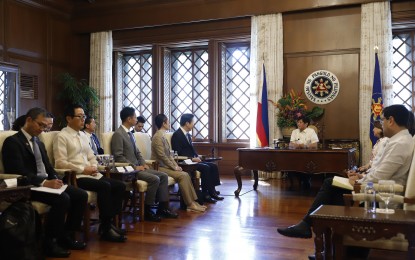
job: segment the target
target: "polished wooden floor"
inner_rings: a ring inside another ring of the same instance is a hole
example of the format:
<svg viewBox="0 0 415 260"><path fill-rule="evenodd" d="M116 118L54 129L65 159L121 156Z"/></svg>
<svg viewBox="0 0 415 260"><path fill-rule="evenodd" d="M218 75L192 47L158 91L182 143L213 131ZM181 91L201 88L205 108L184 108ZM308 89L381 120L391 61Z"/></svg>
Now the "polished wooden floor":
<svg viewBox="0 0 415 260"><path fill-rule="evenodd" d="M257 191L252 191L252 182L244 178L242 194L238 199L233 196L233 192L236 188L236 182L232 176L222 179L223 184L219 188L225 200L208 206L207 212L200 214L178 210L179 202L171 202L171 207L179 213L179 219L171 220L164 220L160 223L144 222L131 223L131 216L126 216L124 220L128 231L128 239L126 243L112 243L100 241L96 233L96 227L91 227L91 239L86 249L81 251L72 251L70 259L179 259L239 259L307 259L308 255L313 253L314 248L313 239L298 239L283 237L276 232L276 226L287 226L297 223L308 209L319 186L321 180L314 180L312 190L305 192L296 187L293 191L288 189L288 182L284 179L275 179L260 183ZM405 255L385 253L381 252L371 252L369 259L404 259Z"/></svg>

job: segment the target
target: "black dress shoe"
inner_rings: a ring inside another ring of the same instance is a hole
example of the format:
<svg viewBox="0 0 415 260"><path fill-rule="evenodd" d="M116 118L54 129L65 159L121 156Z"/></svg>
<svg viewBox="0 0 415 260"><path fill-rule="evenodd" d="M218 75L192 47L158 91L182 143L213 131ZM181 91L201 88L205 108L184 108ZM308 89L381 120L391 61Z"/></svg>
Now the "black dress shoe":
<svg viewBox="0 0 415 260"><path fill-rule="evenodd" d="M206 196L205 198L204 196L204 202L209 203L213 203L211 204L218 202L210 196Z"/></svg>
<svg viewBox="0 0 415 260"><path fill-rule="evenodd" d="M118 234L122 235L126 235L127 233L126 229L122 229L115 226L116 225L111 224L111 229L112 229L118 233Z"/></svg>
<svg viewBox="0 0 415 260"><path fill-rule="evenodd" d="M47 257L60 258L68 258L71 253L70 251L63 248L58 245L56 241L52 241L52 240L50 241L45 241L44 248L45 254Z"/></svg>
<svg viewBox="0 0 415 260"><path fill-rule="evenodd" d="M173 212L168 209L161 209L163 210L158 210L157 213L158 216L165 218L175 219L178 218L178 214Z"/></svg>
<svg viewBox="0 0 415 260"><path fill-rule="evenodd" d="M86 243L81 241L78 241L72 238L72 237L68 235L58 239L58 244L64 248L74 250L81 250L85 249L86 245Z"/></svg>
<svg viewBox="0 0 415 260"><path fill-rule="evenodd" d="M128 239L124 236L119 234L114 230L110 228L106 232L105 230L101 236L101 239L106 241L113 242L124 242Z"/></svg>
<svg viewBox="0 0 415 260"><path fill-rule="evenodd" d="M306 222L302 221L299 224L291 226L287 228L278 228L277 231L282 235L290 237L303 238L311 238L312 236L311 229L309 225Z"/></svg>
<svg viewBox="0 0 415 260"><path fill-rule="evenodd" d="M212 197L212 198L216 200L223 200L224 198L225 197L221 197L216 194L214 194L210 196Z"/></svg>
<svg viewBox="0 0 415 260"><path fill-rule="evenodd" d="M144 214L144 220L147 221L155 222L159 222L161 221L161 217L155 214L150 210L146 210L146 212Z"/></svg>
<svg viewBox="0 0 415 260"><path fill-rule="evenodd" d="M315 260L316 259L315 255L309 255L308 258L310 260Z"/></svg>

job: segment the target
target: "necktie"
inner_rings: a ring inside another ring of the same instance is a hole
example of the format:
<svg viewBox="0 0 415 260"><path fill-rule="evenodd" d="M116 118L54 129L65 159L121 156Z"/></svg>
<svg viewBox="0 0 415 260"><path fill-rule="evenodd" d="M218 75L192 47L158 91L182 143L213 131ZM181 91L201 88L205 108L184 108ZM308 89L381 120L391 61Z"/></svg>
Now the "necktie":
<svg viewBox="0 0 415 260"><path fill-rule="evenodd" d="M134 153L137 154L136 144L135 143L135 139L133 133L129 132L128 133L128 134L130 138L132 145L134 149Z"/></svg>
<svg viewBox="0 0 415 260"><path fill-rule="evenodd" d="M93 135L91 135L90 138L90 145L94 153L94 155L97 155L98 154L97 147L95 141L93 137Z"/></svg>
<svg viewBox="0 0 415 260"><path fill-rule="evenodd" d="M33 152L36 160L37 170L37 175L43 177L48 177L42 158L39 147L37 143L37 137L33 137L29 140L31 140L33 144Z"/></svg>
<svg viewBox="0 0 415 260"><path fill-rule="evenodd" d="M192 145L192 139L190 133L187 133L187 138L189 143Z"/></svg>
<svg viewBox="0 0 415 260"><path fill-rule="evenodd" d="M192 139L190 133L187 133L187 137L188 141L191 146L193 154L193 157L197 157L198 156L195 150L194 149L192 142Z"/></svg>

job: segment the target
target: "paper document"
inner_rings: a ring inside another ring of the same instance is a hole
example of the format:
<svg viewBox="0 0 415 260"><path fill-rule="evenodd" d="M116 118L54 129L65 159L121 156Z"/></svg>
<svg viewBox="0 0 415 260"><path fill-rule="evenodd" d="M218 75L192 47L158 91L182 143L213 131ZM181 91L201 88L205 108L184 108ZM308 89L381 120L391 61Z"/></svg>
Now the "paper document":
<svg viewBox="0 0 415 260"><path fill-rule="evenodd" d="M7 187L9 188L13 187L17 187L17 178L13 178L11 179L4 179L4 183L5 182Z"/></svg>
<svg viewBox="0 0 415 260"><path fill-rule="evenodd" d="M191 159L187 159L183 161L186 165L198 164L196 163L198 162L193 162Z"/></svg>
<svg viewBox="0 0 415 260"><path fill-rule="evenodd" d="M86 178L99 179L104 176L102 174L98 172L96 175L96 176L82 174L78 174L77 173L76 178Z"/></svg>
<svg viewBox="0 0 415 260"><path fill-rule="evenodd" d="M47 187L32 187L31 190L36 191L49 193L61 195L60 194L65 191L68 185L64 185L59 189L55 189Z"/></svg>
<svg viewBox="0 0 415 260"><path fill-rule="evenodd" d="M348 178L341 177L337 176L336 175L333 179L332 186L333 186L349 190L354 190L353 186L350 183Z"/></svg>

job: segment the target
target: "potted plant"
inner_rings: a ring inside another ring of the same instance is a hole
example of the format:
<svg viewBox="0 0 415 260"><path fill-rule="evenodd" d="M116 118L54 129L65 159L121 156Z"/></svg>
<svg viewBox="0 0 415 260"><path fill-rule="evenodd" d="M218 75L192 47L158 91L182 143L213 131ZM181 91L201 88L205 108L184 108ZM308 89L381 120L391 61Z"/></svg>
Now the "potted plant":
<svg viewBox="0 0 415 260"><path fill-rule="evenodd" d="M65 106L69 106L73 104L77 104L81 105L84 109L86 115L93 116L95 111L99 104L99 97L95 89L91 87L85 79L78 80L74 77L68 73L64 73L59 75L59 80L63 85L62 90L58 93L57 98L64 102Z"/></svg>
<svg viewBox="0 0 415 260"><path fill-rule="evenodd" d="M278 110L277 115L277 125L281 128L284 137L290 137L292 130L296 128L296 122L298 118L304 115L308 117L312 120L319 117L324 113L324 109L320 107L314 107L310 110L308 110L303 97L302 96L302 92L298 93L297 94L292 88L289 93L280 98L276 103L271 101Z"/></svg>

